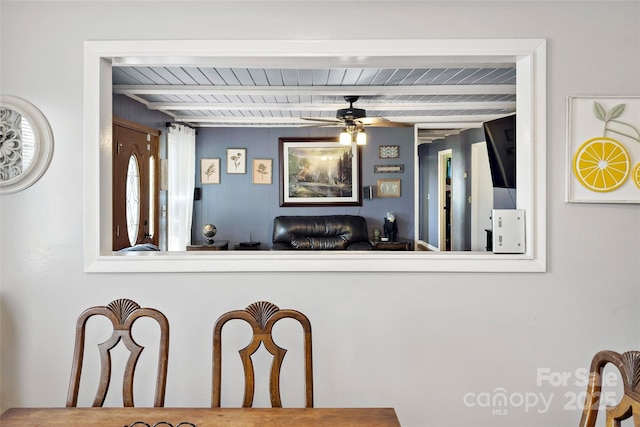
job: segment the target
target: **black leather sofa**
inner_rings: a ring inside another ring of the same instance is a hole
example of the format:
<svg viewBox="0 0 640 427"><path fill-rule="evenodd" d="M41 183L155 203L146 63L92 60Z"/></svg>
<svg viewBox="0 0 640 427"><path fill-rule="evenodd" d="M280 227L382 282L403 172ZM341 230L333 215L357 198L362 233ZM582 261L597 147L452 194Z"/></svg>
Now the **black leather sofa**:
<svg viewBox="0 0 640 427"><path fill-rule="evenodd" d="M372 246L368 239L367 226L365 217L349 215L330 215L326 216L279 216L274 219L272 250L370 250Z"/></svg>

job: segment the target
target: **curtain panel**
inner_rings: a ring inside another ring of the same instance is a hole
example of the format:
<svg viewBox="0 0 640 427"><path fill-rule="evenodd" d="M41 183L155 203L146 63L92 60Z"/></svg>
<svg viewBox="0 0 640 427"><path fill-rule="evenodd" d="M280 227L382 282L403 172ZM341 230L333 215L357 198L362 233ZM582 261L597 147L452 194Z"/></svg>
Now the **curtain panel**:
<svg viewBox="0 0 640 427"><path fill-rule="evenodd" d="M167 217L168 239L168 251L185 251L187 245L191 244L191 235L193 202L195 182L195 129L180 125L172 124L169 129L167 142L168 152L168 210Z"/></svg>

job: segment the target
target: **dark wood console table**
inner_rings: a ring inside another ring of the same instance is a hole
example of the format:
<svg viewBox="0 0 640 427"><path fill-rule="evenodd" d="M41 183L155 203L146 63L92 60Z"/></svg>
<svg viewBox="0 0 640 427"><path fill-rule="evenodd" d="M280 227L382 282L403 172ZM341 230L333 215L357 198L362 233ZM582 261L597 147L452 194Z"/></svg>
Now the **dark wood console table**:
<svg viewBox="0 0 640 427"><path fill-rule="evenodd" d="M372 242L372 250L385 251L412 251L413 245L411 241L401 240L396 242L384 241L378 241Z"/></svg>
<svg viewBox="0 0 640 427"><path fill-rule="evenodd" d="M234 250L261 250L261 242L255 241L250 241L246 242L241 242L237 245L234 246Z"/></svg>
<svg viewBox="0 0 640 427"><path fill-rule="evenodd" d="M228 250L229 244L229 240L215 240L212 244L192 245L188 245L186 251L209 251L224 250Z"/></svg>

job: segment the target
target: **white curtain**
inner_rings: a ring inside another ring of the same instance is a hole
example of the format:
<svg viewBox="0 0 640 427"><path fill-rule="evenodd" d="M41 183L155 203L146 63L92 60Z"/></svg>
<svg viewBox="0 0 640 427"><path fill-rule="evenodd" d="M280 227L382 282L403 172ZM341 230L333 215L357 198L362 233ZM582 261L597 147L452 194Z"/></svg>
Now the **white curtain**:
<svg viewBox="0 0 640 427"><path fill-rule="evenodd" d="M187 245L191 244L191 236L193 201L195 182L195 130L186 126L173 124L169 129L167 142L168 150L168 216L167 220L168 236L168 251L185 251Z"/></svg>

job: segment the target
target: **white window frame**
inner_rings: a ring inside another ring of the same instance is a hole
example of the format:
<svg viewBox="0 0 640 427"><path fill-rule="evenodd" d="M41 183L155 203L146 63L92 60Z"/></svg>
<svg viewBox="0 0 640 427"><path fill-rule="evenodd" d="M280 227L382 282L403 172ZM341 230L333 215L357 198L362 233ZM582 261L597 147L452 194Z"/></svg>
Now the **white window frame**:
<svg viewBox="0 0 640 427"><path fill-rule="evenodd" d="M480 272L546 272L546 41L542 39L411 39L407 40L342 40L320 41L268 40L85 41L84 83L84 158L85 272L216 272L275 271L307 271ZM305 64L315 61L333 64L369 61L377 67L398 67L398 61L418 61L433 62L434 58L446 62L460 60L476 62L515 63L517 75L516 101L518 150L517 171L518 193L517 208L526 210L526 252L522 254L496 254L480 252L383 252L285 251L137 252L120 253L111 251L111 150L112 128L112 63L117 62L136 64L196 63L225 66L260 67Z"/></svg>

